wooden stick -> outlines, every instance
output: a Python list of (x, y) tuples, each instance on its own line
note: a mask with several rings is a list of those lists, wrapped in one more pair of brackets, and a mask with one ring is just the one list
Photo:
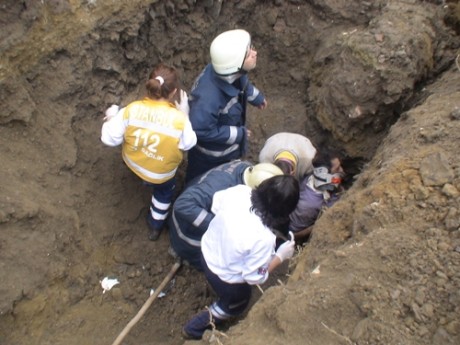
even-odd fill
[(112, 344), (113, 345), (119, 345), (132, 328), (137, 323), (157, 297), (168, 283), (173, 277), (179, 268), (180, 268), (181, 264), (180, 262), (176, 262), (173, 266), (168, 274), (164, 279), (159, 286), (155, 291), (147, 300), (141, 308), (136, 315), (125, 327)]

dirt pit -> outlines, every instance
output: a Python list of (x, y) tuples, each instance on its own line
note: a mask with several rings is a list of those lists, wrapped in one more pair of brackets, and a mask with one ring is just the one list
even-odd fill
[[(119, 149), (104, 147), (99, 139), (104, 109), (112, 103), (125, 104), (143, 95), (143, 83), (151, 67), (162, 60), (181, 69), (184, 88), (189, 91), (194, 79), (208, 61), (208, 46), (214, 36), (227, 29), (244, 28), (250, 32), (259, 54), (258, 65), (250, 79), (268, 96), (267, 110), (249, 110), (249, 126), (254, 134), (248, 159), (255, 161), (265, 139), (280, 130), (306, 134), (319, 149), (342, 151), (350, 178), (347, 194), (318, 220), (311, 241), (301, 249), (299, 255), (270, 278), (261, 291), (253, 288), (253, 305), (245, 316), (226, 325), (213, 339), (206, 338), (202, 343), (247, 344), (458, 344), (460, 340), (460, 213), (460, 164), (458, 160), (460, 89), (458, 1), (254, 1), (125, 1), (90, 0), (6, 1), (1, 5), (0, 76), (0, 135), (2, 165), (0, 171), (0, 343), (9, 345), (62, 344), (111, 344), (169, 272), (175, 260), (167, 254), (169, 243), (167, 232), (156, 242), (148, 241), (145, 220), (150, 191), (123, 165)], [(183, 344), (180, 327), (214, 298), (201, 273), (183, 266), (165, 290), (166, 296), (156, 300), (122, 344)], [(99, 282), (106, 276), (119, 279), (120, 283), (104, 294)], [(183, 168), (178, 175), (178, 192), (182, 188)]]

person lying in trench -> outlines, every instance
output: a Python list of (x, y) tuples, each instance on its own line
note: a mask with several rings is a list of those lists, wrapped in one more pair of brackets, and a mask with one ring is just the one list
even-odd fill
[(236, 160), (216, 167), (189, 182), (184, 191), (178, 197), (174, 203), (172, 209), (171, 216), (168, 221), (170, 244), (169, 253), (175, 257), (178, 257), (198, 270), (202, 271), (201, 256), (201, 239), (215, 215), (211, 212), (212, 199), (214, 194), (219, 191), (241, 184), (247, 185), (251, 188), (255, 188), (263, 181), (271, 177), (282, 174), (281, 170), (273, 164), (265, 163), (254, 165), (247, 161)]
[(313, 226), (320, 215), (322, 211), (330, 207), (339, 200), (342, 190), (342, 182), (345, 175), (340, 159), (337, 155), (330, 155), (318, 153), (313, 160), (313, 172), (302, 180), (300, 184), (300, 196), (299, 201), (295, 209), (290, 216), (289, 228), (294, 234), (296, 241), (302, 242), (307, 241), (312, 232)]

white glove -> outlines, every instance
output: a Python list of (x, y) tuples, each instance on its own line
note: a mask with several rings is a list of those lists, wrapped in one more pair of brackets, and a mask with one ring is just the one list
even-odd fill
[(279, 247), (275, 254), (280, 260), (282, 262), (286, 260), (286, 259), (290, 259), (293, 255), (294, 254), (295, 246), (294, 236), (292, 232), (289, 232), (290, 240), (285, 242), (279, 246)]
[(180, 111), (181, 111), (187, 115), (189, 115), (190, 107), (189, 109), (188, 98), (187, 93), (183, 90), (181, 88), (180, 93), (180, 102), (179, 104), (176, 100), (175, 102), (176, 108)]
[(117, 105), (111, 105), (110, 107), (106, 109), (105, 114), (104, 121), (108, 121), (109, 120), (113, 117), (116, 116), (119, 110), (119, 106)]

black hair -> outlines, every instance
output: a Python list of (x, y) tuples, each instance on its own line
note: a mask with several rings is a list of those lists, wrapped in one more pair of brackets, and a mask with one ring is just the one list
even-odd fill
[(275, 160), (274, 165), (275, 165), (280, 168), (284, 175), (290, 175), (291, 174), (293, 169), (293, 165), (284, 160), (283, 160), (277, 159), (279, 160)]
[(299, 198), (299, 185), (297, 180), (295, 177), (288, 175), (279, 175), (270, 178), (264, 181), (252, 191), (251, 198), (252, 205), (251, 210), (260, 217), (264, 225), (272, 229), (285, 229), (284, 225), (289, 220), (289, 216), (294, 210), (297, 205)]
[(332, 167), (331, 159), (335, 157), (333, 157), (326, 153), (317, 153), (312, 161), (312, 164), (314, 168), (325, 167), (330, 171)]

